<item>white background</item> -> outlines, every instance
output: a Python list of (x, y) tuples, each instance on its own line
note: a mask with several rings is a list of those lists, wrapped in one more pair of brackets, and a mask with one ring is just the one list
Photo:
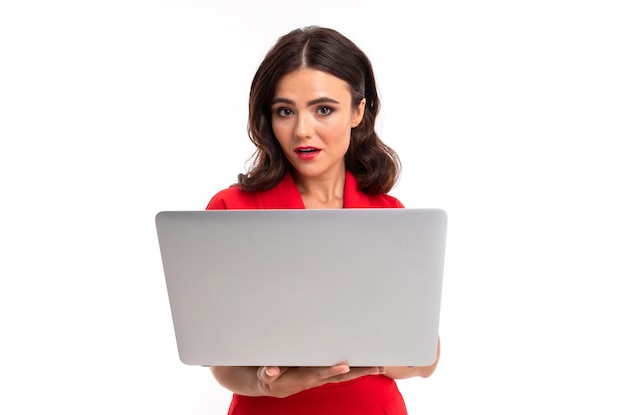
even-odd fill
[(450, 217), (441, 327), (443, 350), (439, 368), (431, 378), (399, 381), (411, 413), (551, 414), (576, 413), (625, 414), (624, 291), (626, 236), (626, 27), (619, 1), (357, 1), (273, 2), (241, 1), (1, 0), (0, 13), (0, 414), (225, 414), (230, 395), (216, 384), (207, 369), (186, 366), (178, 361), (153, 220), (159, 210), (204, 208), (212, 194), (234, 182), (252, 150), (246, 134), (248, 88), (255, 69), (278, 36), (296, 27), (313, 24), (335, 27), (360, 45), (374, 63), (383, 107), (378, 132), (401, 156), (404, 166), (401, 182), (392, 192), (409, 207), (442, 207)]

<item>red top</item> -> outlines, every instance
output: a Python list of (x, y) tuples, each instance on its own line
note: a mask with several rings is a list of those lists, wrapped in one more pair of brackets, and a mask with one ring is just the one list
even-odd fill
[[(372, 375), (341, 383), (330, 383), (295, 394), (285, 398), (261, 397), (252, 397), (234, 394), (228, 414), (233, 415), (375, 415), (407, 415), (406, 406), (394, 380), (383, 375)], [(287, 173), (280, 183), (270, 190), (262, 192), (244, 192), (236, 185), (219, 192), (209, 202), (207, 209), (305, 209), (304, 203), (291, 175)], [(346, 171), (344, 191), (344, 208), (402, 208), (400, 201), (393, 197), (385, 194), (369, 195), (360, 191), (353, 175)]]

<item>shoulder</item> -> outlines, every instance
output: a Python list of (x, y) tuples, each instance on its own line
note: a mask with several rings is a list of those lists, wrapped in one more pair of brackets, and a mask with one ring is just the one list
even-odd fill
[(262, 207), (262, 203), (259, 196), (258, 192), (251, 192), (243, 191), (237, 184), (223, 190), (221, 190), (212, 197), (206, 208), (207, 210), (220, 209), (253, 209)]
[(374, 195), (367, 195), (373, 207), (390, 208), (404, 208), (404, 205), (396, 198), (390, 195), (386, 194), (376, 194)]
[(304, 205), (301, 197), (291, 176), (288, 172), (279, 183), (274, 187), (265, 191), (246, 191), (241, 189), (238, 185), (234, 185), (217, 193), (210, 201), (206, 210), (213, 209), (303, 209)]
[(349, 172), (347, 171), (344, 192), (344, 207), (349, 208), (402, 208), (404, 207), (398, 199), (388, 194), (381, 193), (377, 194), (367, 194), (363, 192), (358, 188), (358, 184), (355, 177)]

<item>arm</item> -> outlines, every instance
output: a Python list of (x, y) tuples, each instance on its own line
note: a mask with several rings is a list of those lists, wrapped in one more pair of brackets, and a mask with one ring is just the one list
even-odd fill
[(438, 340), (437, 348), (437, 352), (435, 361), (432, 365), (428, 366), (418, 367), (385, 367), (385, 375), (394, 379), (402, 379), (419, 376), (425, 378), (429, 377), (435, 370), (438, 364), (440, 356), (440, 340)]
[(237, 394), (249, 396), (263, 396), (284, 397), (327, 383), (341, 382), (357, 378), (366, 375), (379, 374), (384, 373), (384, 368), (375, 367), (371, 368), (364, 367), (352, 368), (346, 365), (338, 365), (330, 367), (277, 367), (273, 366), (251, 367), (212, 366), (211, 370), (218, 383), (225, 388)]
[(225, 388), (235, 393), (248, 396), (262, 396), (263, 392), (260, 381), (257, 376), (258, 367), (242, 366), (211, 366), (210, 369), (214, 377), (219, 384)]

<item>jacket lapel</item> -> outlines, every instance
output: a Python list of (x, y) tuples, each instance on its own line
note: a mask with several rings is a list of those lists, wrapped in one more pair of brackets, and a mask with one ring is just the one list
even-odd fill
[(264, 209), (304, 209), (305, 207), (302, 198), (290, 173), (288, 171), (278, 185), (267, 191), (260, 194)]

